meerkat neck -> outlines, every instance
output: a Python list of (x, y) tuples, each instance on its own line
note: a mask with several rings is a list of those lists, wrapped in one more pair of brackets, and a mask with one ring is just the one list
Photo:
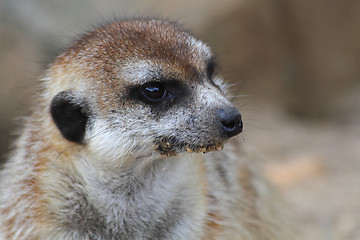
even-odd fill
[[(92, 229), (93, 233), (100, 236), (102, 232), (116, 232), (129, 234), (121, 236), (128, 239), (137, 238), (141, 239), (142, 235), (154, 237), (149, 239), (156, 239), (172, 232), (184, 232), (178, 229), (183, 228), (193, 232), (200, 232), (203, 216), (190, 210), (205, 207), (203, 195), (206, 190), (204, 184), (193, 184), (204, 182), (197, 172), (202, 170), (202, 160), (191, 155), (153, 160), (150, 165), (142, 166), (122, 167), (118, 169), (105, 169), (101, 170), (97, 167), (92, 166), (88, 161), (83, 161), (77, 168), (81, 177), (78, 184), (72, 184), (74, 195), (72, 201), (59, 212), (66, 212), (67, 225), (72, 227), (74, 232), (85, 233)], [(174, 215), (179, 216), (175, 222)]]

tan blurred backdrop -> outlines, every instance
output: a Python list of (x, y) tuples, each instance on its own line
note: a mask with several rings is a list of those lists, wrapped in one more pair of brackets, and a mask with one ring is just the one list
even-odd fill
[(16, 117), (26, 115), (31, 99), (38, 86), (37, 82), (46, 67), (56, 55), (82, 32), (90, 29), (95, 25), (116, 18), (147, 16), (157, 16), (179, 21), (196, 35), (207, 42), (215, 51), (225, 79), (234, 84), (232, 88), (245, 120), (244, 143), (251, 145), (263, 161), (264, 172), (278, 188), (293, 212), (293, 218), (303, 239), (324, 239), (335, 240), (360, 239), (360, 39), (360, 1), (322, 0), (201, 0), (194, 1), (140, 0), (109, 0), (105, 1), (87, 0), (76, 1), (66, 0), (0, 0), (0, 162), (5, 160), (11, 142), (16, 138), (14, 132), (18, 127)]

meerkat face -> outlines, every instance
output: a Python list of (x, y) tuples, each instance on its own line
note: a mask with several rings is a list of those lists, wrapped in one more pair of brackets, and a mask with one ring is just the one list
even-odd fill
[(101, 155), (121, 156), (125, 154), (149, 154), (154, 151), (168, 157), (186, 151), (193, 152), (205, 152), (221, 149), (224, 142), (242, 131), (242, 123), (240, 113), (226, 98), (226, 88), (218, 74), (215, 62), (210, 50), (206, 45), (175, 25), (157, 20), (134, 20), (113, 23), (98, 29), (82, 38), (58, 58), (50, 70), (49, 79), (46, 84), (52, 97), (51, 112), (54, 123), (66, 140), (85, 145), (88, 149)]

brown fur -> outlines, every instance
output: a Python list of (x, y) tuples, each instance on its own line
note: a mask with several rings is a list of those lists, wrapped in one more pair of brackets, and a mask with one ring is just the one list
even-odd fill
[[(256, 171), (251, 158), (235, 139), (225, 146), (223, 151), (213, 152), (221, 149), (225, 142), (241, 131), (238, 111), (227, 99), (227, 91), (218, 74), (208, 70), (213, 57), (209, 48), (175, 25), (160, 20), (130, 20), (112, 23), (85, 35), (56, 59), (43, 82), (43, 89), (32, 114), (27, 120), (14, 152), (1, 176), (5, 183), (0, 187), (0, 231), (6, 239), (219, 239), (265, 240), (287, 239), (283, 233), (278, 204), (260, 174)], [(143, 99), (142, 89), (149, 84), (163, 84), (167, 95), (159, 102), (149, 102)], [(235, 130), (225, 133), (224, 115), (229, 115)], [(204, 155), (200, 152), (211, 152)]]

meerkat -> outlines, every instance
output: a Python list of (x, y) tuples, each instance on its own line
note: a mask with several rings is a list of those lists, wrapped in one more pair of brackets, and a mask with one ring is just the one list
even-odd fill
[(112, 22), (86, 34), (56, 58), (43, 78), (40, 92), (30, 116), (25, 119), (24, 128), (8, 161), (1, 173), (0, 200), (0, 238), (26, 240), (44, 239), (48, 240), (133, 239), (230, 239), (253, 240), (288, 239), (284, 234), (279, 206), (267, 184), (253, 165), (252, 160), (235, 137), (243, 131), (243, 124), (239, 110), (229, 101), (227, 85), (223, 83), (212, 52), (206, 44), (191, 35), (176, 24), (164, 20), (150, 19), (133, 19)]

